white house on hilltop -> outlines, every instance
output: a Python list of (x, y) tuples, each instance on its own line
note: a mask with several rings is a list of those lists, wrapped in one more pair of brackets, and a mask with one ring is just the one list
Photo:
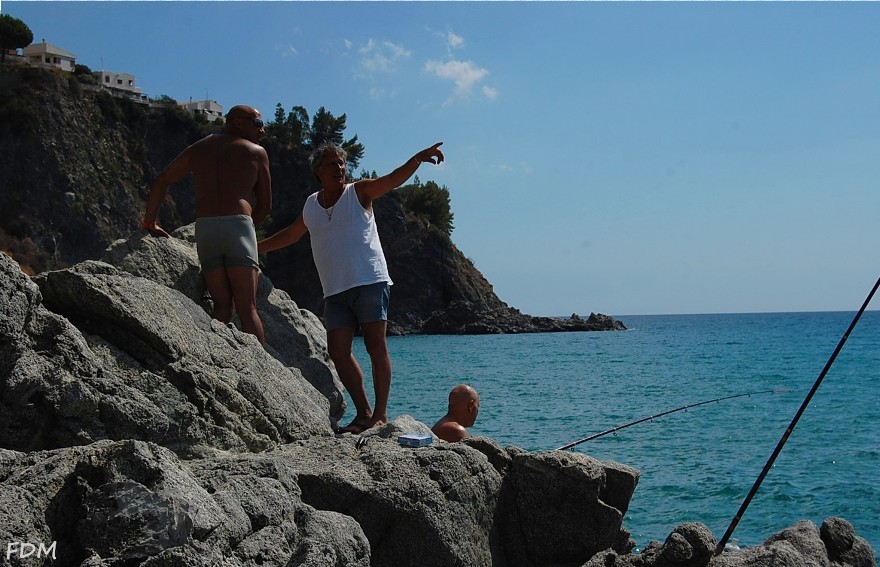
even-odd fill
[(117, 73), (103, 70), (94, 73), (102, 87), (109, 90), (115, 95), (130, 98), (136, 101), (147, 102), (147, 96), (141, 93), (141, 88), (136, 86), (134, 75), (126, 73)]
[(195, 116), (202, 115), (206, 117), (209, 122), (213, 122), (219, 119), (221, 123), (225, 123), (223, 108), (220, 104), (215, 101), (211, 100), (193, 101), (191, 100), (187, 103), (178, 103), (178, 106), (186, 110)]
[[(76, 56), (72, 53), (48, 43), (44, 38), (41, 43), (33, 43), (22, 50), (24, 60), (30, 65), (44, 68), (57, 69), (68, 72), (74, 72), (76, 68)], [(106, 71), (92, 72), (101, 87), (110, 91), (112, 95), (131, 99), (138, 102), (146, 102), (147, 98), (135, 84), (135, 76), (127, 73), (118, 73)]]
[[(44, 39), (39, 43), (33, 43), (23, 49), (21, 59), (33, 66), (64, 71), (73, 73), (76, 69), (76, 56), (72, 53), (54, 45), (50, 44)], [(126, 98), (142, 104), (149, 104), (149, 99), (136, 84), (134, 75), (101, 70), (92, 72), (98, 82), (98, 86), (84, 85), (83, 88), (94, 90), (102, 89), (117, 97)], [(195, 116), (204, 116), (208, 122), (214, 122), (225, 123), (224, 110), (220, 104), (212, 100), (195, 101), (191, 100), (187, 103), (178, 103), (178, 106)], [(14, 50), (10, 50), (7, 54), (9, 58), (17, 57)]]
[(43, 39), (41, 43), (33, 43), (24, 48), (22, 52), (24, 57), (27, 62), (34, 66), (60, 69), (64, 71), (71, 72), (75, 71), (76, 60), (76, 56), (72, 53), (48, 43)]

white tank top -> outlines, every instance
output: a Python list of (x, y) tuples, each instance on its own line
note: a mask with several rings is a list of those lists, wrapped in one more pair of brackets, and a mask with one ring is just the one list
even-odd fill
[(316, 192), (308, 197), (303, 209), (303, 220), (310, 234), (313, 257), (318, 271), (325, 298), (358, 286), (382, 282), (393, 283), (390, 279), (374, 216), (371, 212), (365, 210), (358, 199), (354, 184), (347, 184), (336, 204), (326, 209), (319, 204)]

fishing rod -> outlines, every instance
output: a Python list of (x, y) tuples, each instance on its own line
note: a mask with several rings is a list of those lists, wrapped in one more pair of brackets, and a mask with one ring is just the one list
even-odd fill
[(714, 552), (715, 557), (723, 552), (728, 540), (737, 526), (741, 518), (782, 449), (808, 405), (836, 358), (854, 328), (880, 285), (880, 277), (876, 282), (849, 326), (841, 338), (837, 346), (823, 368), (813, 386), (777, 445), (737, 513), (734, 517), (722, 538), (718, 543)]
[(772, 389), (739, 394), (716, 398), (682, 406), (624, 424), (570, 443), (558, 448), (557, 450), (565, 450), (580, 444), (626, 428), (634, 425), (670, 414), (707, 404), (735, 398), (744, 397), (766, 393), (785, 393), (791, 391), (787, 389)]

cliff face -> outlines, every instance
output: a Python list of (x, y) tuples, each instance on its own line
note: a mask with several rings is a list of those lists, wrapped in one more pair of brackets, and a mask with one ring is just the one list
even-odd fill
[[(98, 258), (111, 243), (136, 231), (145, 207), (147, 187), (158, 171), (186, 146), (212, 130), (176, 108), (149, 109), (129, 101), (84, 89), (73, 76), (25, 67), (0, 66), (0, 223), (0, 248), (10, 253), (31, 274)], [(380, 234), (394, 284), (389, 319), (389, 333), (500, 333), (624, 329), (623, 324), (603, 315), (565, 320), (525, 316), (499, 299), (483, 276), (446, 235), (406, 211), (393, 196), (382, 197), (375, 205)], [(317, 188), (304, 154), (266, 140), (273, 181), (273, 208), (271, 218), (261, 227), (263, 234), (272, 234), (296, 219), (307, 196)], [(307, 238), (295, 246), (267, 255), (264, 271), (278, 287), (287, 291), (301, 306), (321, 315), (322, 305), (321, 290)], [(158, 220), (170, 230), (194, 221), (193, 184), (188, 179), (172, 187)]]
[[(0, 235), (19, 261), (36, 271), (66, 266), (88, 259), (96, 259), (112, 241), (128, 236), (136, 227), (143, 213), (147, 181), (186, 144), (198, 136), (196, 124), (184, 115), (173, 110), (152, 114), (126, 100), (115, 99), (106, 94), (85, 91), (73, 77), (36, 69), (0, 67), (0, 201)], [(180, 225), (180, 210), (187, 211), (185, 204), (163, 209), (163, 221)], [(174, 194), (185, 198), (192, 192), (183, 187)], [(29, 239), (33, 246), (21, 244)]]

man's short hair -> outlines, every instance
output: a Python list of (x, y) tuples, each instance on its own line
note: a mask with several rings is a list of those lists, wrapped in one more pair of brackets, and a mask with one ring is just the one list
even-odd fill
[(345, 161), (347, 160), (347, 154), (343, 148), (336, 144), (329, 142), (325, 142), (312, 152), (309, 159), (311, 171), (317, 178), (317, 171), (326, 154), (331, 153), (340, 157)]

